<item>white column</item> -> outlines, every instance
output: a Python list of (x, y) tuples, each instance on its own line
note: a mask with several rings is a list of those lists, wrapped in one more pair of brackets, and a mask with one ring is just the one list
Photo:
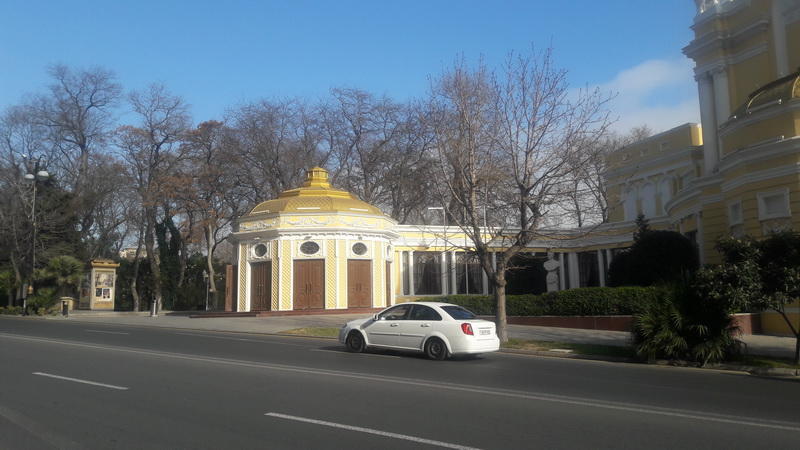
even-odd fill
[(712, 174), (715, 170), (719, 159), (717, 148), (717, 121), (715, 113), (714, 87), (711, 77), (707, 74), (702, 74), (698, 76), (698, 89), (702, 128), (704, 160), (704, 174)]
[(456, 260), (457, 253), (454, 251), (450, 252), (451, 256), (451, 263), (449, 268), (451, 276), (451, 293), (457, 294), (457, 277), (456, 264), (457, 258)]
[(440, 279), (441, 277), (441, 295), (448, 295), (447, 277), (448, 273), (447, 274), (448, 269), (447, 260), (447, 251), (442, 251), (440, 254), (441, 261), (440, 262), (441, 274)]
[(408, 267), (409, 275), (408, 273), (409, 283), (409, 296), (415, 296), (414, 281), (414, 260), (413, 256), (414, 252), (413, 250), (408, 252), (409, 262)]
[(559, 253), (559, 264), (560, 262), (559, 271), (559, 278), (560, 290), (566, 290), (566, 278), (565, 267), (564, 263), (565, 253)]
[(715, 113), (717, 126), (720, 126), (726, 122), (731, 113), (730, 106), (730, 93), (728, 87), (728, 78), (726, 68), (722, 68), (713, 72), (713, 79), (715, 107)]
[(603, 254), (604, 250), (600, 248), (597, 252), (598, 267), (599, 279), (599, 284), (602, 288), (606, 286), (605, 273), (605, 265), (603, 259)]
[(776, 0), (772, 2), (771, 12), (773, 39), (775, 46), (776, 66), (778, 78), (788, 75), (789, 71), (787, 46), (786, 35), (787, 37), (785, 19), (783, 13), (785, 6), (785, 0)]
[(578, 256), (576, 252), (571, 252), (567, 254), (569, 261), (569, 270), (570, 288), (575, 288), (580, 287), (580, 274), (579, 269)]

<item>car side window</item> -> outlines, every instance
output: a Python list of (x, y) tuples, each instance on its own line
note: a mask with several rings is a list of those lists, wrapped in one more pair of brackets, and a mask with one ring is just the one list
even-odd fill
[(409, 320), (420, 320), (437, 321), (441, 321), (442, 319), (441, 315), (432, 308), (422, 305), (414, 305)]
[(411, 309), (411, 305), (399, 305), (395, 307), (384, 312), (380, 316), (380, 318), (386, 320), (405, 320), (409, 310)]

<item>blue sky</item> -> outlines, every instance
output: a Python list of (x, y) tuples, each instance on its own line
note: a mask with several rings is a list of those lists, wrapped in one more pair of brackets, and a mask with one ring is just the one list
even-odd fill
[(461, 53), (471, 62), (482, 56), (491, 66), (500, 63), (509, 52), (553, 45), (558, 64), (569, 71), (572, 86), (596, 86), (618, 93), (613, 107), (620, 119), (615, 128), (623, 130), (645, 122), (657, 131), (698, 119), (696, 91), (689, 62), (680, 51), (690, 41), (694, 4), (691, 0), (411, 1), (186, 1), (61, 1), (7, 0), (0, 2), (0, 109), (20, 101), (24, 94), (42, 91), (48, 83), (46, 68), (57, 62), (78, 68), (100, 66), (114, 71), (127, 91), (159, 81), (191, 103), (195, 121), (221, 118), (228, 107), (262, 98), (302, 97), (312, 100), (326, 96), (331, 87), (355, 87), (403, 100), (426, 94), (431, 76), (436, 76)]

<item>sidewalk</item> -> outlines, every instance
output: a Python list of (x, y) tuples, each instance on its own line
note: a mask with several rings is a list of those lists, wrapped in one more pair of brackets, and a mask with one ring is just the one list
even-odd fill
[[(368, 316), (363, 314), (344, 314), (304, 315), (269, 317), (241, 317), (189, 318), (188, 314), (176, 313), (163, 313), (156, 317), (149, 317), (149, 313), (72, 311), (69, 317), (49, 316), (48, 320), (63, 320), (79, 322), (140, 326), (148, 326), (228, 332), (261, 333), (273, 334), (296, 328), (317, 327), (339, 327), (348, 321)], [(622, 346), (630, 345), (630, 333), (625, 332), (518, 325), (508, 325), (509, 338), (544, 341)], [(747, 346), (747, 353), (785, 358), (792, 358), (794, 354), (795, 338), (759, 335), (748, 335), (741, 338)]]

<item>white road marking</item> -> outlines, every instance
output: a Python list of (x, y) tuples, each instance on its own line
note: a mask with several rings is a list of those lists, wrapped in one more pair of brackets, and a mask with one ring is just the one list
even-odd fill
[(271, 412), (264, 415), (267, 416), (308, 423), (358, 432), (366, 433), (386, 437), (411, 441), (417, 443), (425, 444), (453, 449), (464, 450), (480, 450), (474, 447), (470, 447), (434, 440), (427, 439), (406, 435), (367, 428), (348, 425), (325, 421), (295, 416)]
[(305, 345), (301, 344), (292, 343), (276, 342), (265, 340), (261, 340), (242, 338), (237, 338), (221, 336), (208, 335), (204, 334), (192, 333), (185, 333), (177, 332), (173, 334), (186, 336), (201, 337), (206, 338), (239, 341), (254, 342), (271, 345), (279, 345), (298, 346), (305, 347)]
[(91, 381), (68, 377), (51, 374), (47, 373), (37, 372), (33, 372), (33, 376), (34, 375), (42, 376), (57, 379), (69, 381), (85, 384), (103, 387), (112, 389), (121, 390), (128, 390), (128, 387), (119, 386)]
[(94, 333), (114, 334), (119, 335), (130, 335), (130, 333), (124, 332), (107, 331), (101, 330), (95, 330), (87, 329), (83, 331)]
[(509, 390), (504, 389), (446, 383), (417, 379), (372, 375), (355, 372), (347, 372), (298, 366), (281, 365), (239, 360), (209, 357), (193, 356), (178, 353), (162, 352), (117, 346), (90, 344), (77, 342), (0, 333), (0, 336), (14, 339), (68, 346), (105, 350), (117, 353), (124, 353), (210, 363), (322, 376), (329, 376), (375, 382), (382, 384), (390, 383), (442, 390), (465, 392), (524, 400), (532, 400), (645, 414), (675, 417), (698, 420), (796, 432), (800, 432), (800, 423), (781, 421), (742, 416), (737, 416), (636, 404), (556, 395), (551, 394)]

